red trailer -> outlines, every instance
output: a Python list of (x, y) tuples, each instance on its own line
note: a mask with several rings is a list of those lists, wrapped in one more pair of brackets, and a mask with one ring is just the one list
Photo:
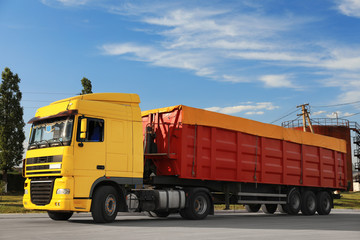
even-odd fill
[(316, 211), (320, 214), (328, 214), (333, 204), (333, 190), (346, 190), (348, 186), (346, 168), (346, 142), (343, 140), (262, 123), (241, 118), (180, 105), (176, 106), (142, 112), (143, 120), (145, 155), (145, 178), (149, 183), (158, 187), (177, 186), (189, 188), (190, 193), (194, 187), (204, 188), (209, 197), (228, 203), (235, 202), (246, 205), (249, 211), (257, 211), (262, 203), (264, 212), (273, 213), (279, 203), (288, 214), (297, 214), (301, 208), (302, 214), (313, 215)]

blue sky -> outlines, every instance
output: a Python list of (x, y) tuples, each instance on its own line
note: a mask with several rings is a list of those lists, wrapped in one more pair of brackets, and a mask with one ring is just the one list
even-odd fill
[[(37, 108), (56, 100), (78, 94), (82, 89), (80, 81), (83, 76), (92, 81), (94, 92), (126, 92), (139, 94), (142, 101), (141, 106), (143, 110), (179, 104), (202, 108), (270, 123), (290, 113), (295, 112), (275, 123), (297, 118), (296, 105), (310, 102), (312, 117), (335, 117), (335, 113), (352, 121), (360, 121), (360, 115), (350, 116), (360, 112), (360, 26), (360, 0), (315, 1), (311, 0), (297, 1), (293, 0), (241, 1), (182, 1), (58, 0), (18, 1), (0, 0), (0, 69), (8, 67), (22, 79), (20, 87), (23, 94), (24, 117), (26, 121), (33, 116)], [(338, 106), (328, 106), (342, 103), (354, 103)]]

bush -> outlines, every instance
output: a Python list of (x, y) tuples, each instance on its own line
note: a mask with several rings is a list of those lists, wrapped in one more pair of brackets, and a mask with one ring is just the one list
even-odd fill
[[(8, 192), (14, 192), (23, 191), (24, 186), (24, 182), (25, 180), (22, 176), (21, 174), (17, 173), (8, 173), (7, 177), (8, 183), (8, 184), (7, 188)], [(2, 174), (0, 174), (0, 179), (2, 179)]]
[(0, 195), (4, 194), (5, 192), (5, 182), (4, 182), (0, 180)]

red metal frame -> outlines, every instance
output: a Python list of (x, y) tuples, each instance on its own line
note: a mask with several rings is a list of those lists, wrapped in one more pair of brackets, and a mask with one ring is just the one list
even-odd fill
[(151, 114), (143, 117), (143, 124), (144, 132), (147, 125), (151, 125), (156, 133), (157, 154), (145, 154), (145, 159), (152, 159), (157, 169), (157, 175), (174, 175), (180, 178), (222, 181), (243, 182), (303, 186), (323, 187), (337, 189), (346, 189), (346, 162), (345, 153), (340, 152), (315, 146), (309, 146), (282, 140), (274, 139), (248, 134), (241, 132), (206, 126), (181, 124), (182, 114), (182, 109), (175, 109), (171, 112)]

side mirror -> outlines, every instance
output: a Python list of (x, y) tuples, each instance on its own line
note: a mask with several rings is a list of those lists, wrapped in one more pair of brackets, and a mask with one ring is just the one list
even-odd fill
[(87, 126), (87, 118), (82, 118), (81, 121), (80, 136), (81, 139), (85, 139), (86, 138)]

